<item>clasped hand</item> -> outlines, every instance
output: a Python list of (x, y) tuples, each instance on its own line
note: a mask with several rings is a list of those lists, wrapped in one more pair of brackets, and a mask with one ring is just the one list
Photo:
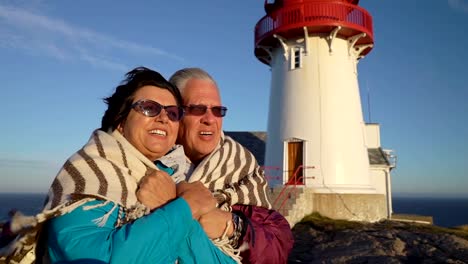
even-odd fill
[[(211, 238), (216, 238), (221, 237), (226, 228), (227, 222), (231, 220), (231, 213), (221, 210), (216, 207), (217, 203), (210, 190), (205, 187), (201, 182), (196, 182), (190, 183), (186, 182), (182, 182), (176, 185), (171, 178), (166, 172), (156, 170), (141, 179), (136, 195), (138, 200), (153, 211), (158, 208), (178, 197), (182, 197), (188, 204), (191, 210), (193, 218), (199, 221), (207, 235)], [(227, 231), (228, 236), (232, 234), (233, 230), (232, 225)]]

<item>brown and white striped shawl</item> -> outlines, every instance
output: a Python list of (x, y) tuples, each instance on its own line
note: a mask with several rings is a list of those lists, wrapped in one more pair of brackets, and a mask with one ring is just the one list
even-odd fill
[[(150, 212), (147, 208), (138, 202), (136, 195), (137, 186), (141, 178), (151, 171), (157, 169), (154, 163), (147, 158), (125, 139), (117, 130), (107, 133), (96, 129), (86, 145), (67, 160), (53, 182), (49, 191), (46, 204), (42, 212), (35, 216), (29, 217), (18, 215), (12, 219), (12, 231), (19, 234), (24, 234), (6, 247), (0, 249), (0, 255), (11, 255), (15, 250), (18, 254), (34, 248), (36, 234), (46, 220), (65, 214), (88, 201), (99, 199), (115, 203), (119, 208), (119, 220), (117, 226), (138, 218)], [(177, 146), (167, 155), (160, 159), (165, 165), (176, 169), (173, 178), (176, 182), (185, 179), (186, 158), (182, 146)], [(96, 224), (104, 224), (108, 216), (104, 215), (101, 219), (96, 219)], [(124, 214), (126, 218), (121, 218)]]
[(222, 133), (220, 142), (216, 149), (199, 164), (193, 171), (189, 178), (188, 182), (200, 181), (214, 193), (220, 208), (230, 211), (232, 205), (239, 204), (260, 206), (268, 209), (272, 208), (270, 201), (267, 194), (267, 182), (264, 176), (264, 172), (258, 164), (253, 154), (240, 144), (228, 136), (226, 136)]
[[(113, 202), (128, 210), (140, 206), (136, 196), (136, 192), (140, 179), (152, 170), (158, 170), (154, 163), (147, 158), (131, 144), (116, 130), (110, 134), (99, 130), (95, 130), (89, 141), (84, 147), (69, 158), (64, 165), (53, 182), (48, 195), (48, 201), (45, 206), (45, 209), (54, 208), (61, 204), (68, 201), (70, 195), (76, 195), (95, 196), (104, 200)], [(182, 148), (180, 147), (172, 151), (168, 156), (161, 159), (165, 159), (163, 163), (167, 165), (173, 160), (184, 160), (184, 154)], [(183, 174), (183, 169), (177, 171), (172, 177), (179, 177), (179, 174)]]

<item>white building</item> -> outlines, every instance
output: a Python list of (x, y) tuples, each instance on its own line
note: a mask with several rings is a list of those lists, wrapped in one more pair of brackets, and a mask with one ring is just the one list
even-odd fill
[(357, 5), (360, 0), (277, 0), (264, 3), (266, 14), (255, 26), (255, 54), (258, 59), (270, 67), (272, 75), (268, 124), (268, 135), (266, 143), (265, 166), (267, 173), (271, 175), (269, 184), (277, 189), (274, 194), (280, 193), (284, 186), (300, 190), (303, 201), (288, 204), (291, 210), (294, 204), (299, 204), (300, 208), (288, 215), (295, 219), (315, 211), (333, 218), (374, 221), (390, 217), (391, 211), (390, 164), (371, 164), (369, 154), (378, 151), (386, 158), (385, 152), (380, 148), (379, 126), (373, 124), (366, 126), (363, 119), (357, 75), (357, 64), (373, 47), (373, 39), (372, 18), (368, 12)]

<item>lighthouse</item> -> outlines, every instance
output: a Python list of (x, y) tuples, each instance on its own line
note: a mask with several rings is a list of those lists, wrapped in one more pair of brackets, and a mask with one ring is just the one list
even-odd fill
[[(269, 177), (269, 184), (273, 187), (293, 186), (303, 192), (304, 200), (300, 206), (303, 215), (314, 211), (333, 218), (373, 221), (390, 217), (389, 177), (384, 175), (382, 179), (371, 171), (369, 156), (369, 141), (379, 135), (379, 127), (372, 126), (368, 127), (364, 121), (359, 90), (357, 65), (372, 49), (374, 44), (372, 18), (368, 12), (358, 5), (359, 0), (283, 0), (269, 1), (264, 2), (266, 15), (257, 22), (255, 29), (255, 56), (271, 69), (271, 81), (265, 161), (265, 169), (280, 168), (278, 177)], [(380, 145), (380, 137), (376, 140)]]

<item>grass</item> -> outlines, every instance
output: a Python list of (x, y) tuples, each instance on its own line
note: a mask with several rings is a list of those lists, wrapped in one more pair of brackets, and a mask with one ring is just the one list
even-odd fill
[(406, 230), (412, 232), (421, 232), (433, 234), (451, 234), (462, 238), (468, 240), (468, 225), (451, 228), (447, 228), (429, 224), (406, 223), (400, 222), (397, 223), (392, 221), (386, 220), (376, 223), (372, 223), (355, 221), (339, 220), (333, 219), (323, 216), (316, 212), (304, 217), (298, 224), (302, 224), (310, 226), (317, 230), (326, 231), (337, 231), (349, 229), (357, 229), (372, 225), (377, 224), (383, 229), (395, 229)]
[(304, 217), (299, 223), (308, 225), (312, 226), (316, 229), (321, 230), (341, 230), (359, 228), (364, 226), (366, 224), (363, 222), (351, 221), (343, 220), (339, 220), (333, 219), (323, 216), (316, 212), (311, 214)]

